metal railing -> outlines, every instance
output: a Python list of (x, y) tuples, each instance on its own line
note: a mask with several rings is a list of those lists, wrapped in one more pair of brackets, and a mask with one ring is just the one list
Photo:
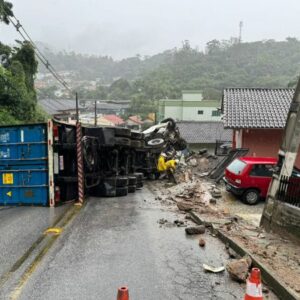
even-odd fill
[(278, 192), (277, 196), (278, 200), (300, 208), (300, 179), (299, 177), (295, 177), (281, 176), (280, 181)]

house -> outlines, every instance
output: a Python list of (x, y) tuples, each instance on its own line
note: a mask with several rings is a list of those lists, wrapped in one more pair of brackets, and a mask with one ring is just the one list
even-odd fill
[(123, 126), (125, 125), (125, 121), (120, 117), (116, 115), (110, 114), (112, 115), (102, 115), (104, 116), (100, 117), (100, 121), (99, 125), (101, 123), (101, 119), (103, 124), (104, 123), (106, 122), (106, 123), (111, 125), (112, 126)]
[(201, 149), (206, 148), (210, 154), (215, 154), (216, 145), (217, 141), (227, 142), (232, 140), (232, 129), (224, 129), (224, 124), (220, 121), (215, 122), (189, 121), (180, 121), (176, 123), (179, 129), (181, 136), (185, 139), (188, 144), (189, 148), (194, 151), (198, 151)]
[(192, 91), (182, 91), (182, 99), (163, 99), (159, 100), (158, 119), (160, 121), (166, 118), (172, 118), (178, 121), (218, 121), (221, 119), (220, 115), (220, 101), (210, 100), (204, 100), (201, 91), (196, 90)]
[(136, 116), (130, 116), (126, 122), (127, 127), (132, 129), (141, 130), (143, 123), (143, 122), (139, 116), (135, 115)]
[[(223, 90), (222, 107), (224, 127), (233, 130), (233, 134), (232, 139), (234, 148), (249, 148), (249, 156), (260, 156), (277, 157), (280, 146), (282, 142), (283, 133), (290, 106), (294, 93), (294, 89), (286, 89), (280, 88), (276, 89), (260, 88), (228, 88)], [(300, 167), (300, 158), (299, 154), (295, 165)]]
[[(59, 120), (70, 122), (75, 122), (76, 116), (76, 104), (75, 100), (65, 99), (44, 99), (38, 101), (38, 106), (40, 106), (45, 113), (47, 113), (50, 117), (55, 118)], [(79, 103), (79, 112), (82, 112), (84, 109)]]

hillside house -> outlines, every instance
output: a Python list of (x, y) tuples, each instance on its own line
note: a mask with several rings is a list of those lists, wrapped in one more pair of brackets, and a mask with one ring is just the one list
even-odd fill
[[(228, 88), (223, 91), (222, 103), (222, 107), (224, 127), (233, 130), (233, 134), (232, 139), (234, 148), (249, 148), (248, 156), (258, 156), (277, 157), (280, 146), (282, 142), (283, 132), (291, 103), (294, 93), (294, 89), (278, 89), (256, 88)], [(296, 166), (300, 167), (300, 155), (297, 156)]]
[(182, 91), (182, 99), (163, 99), (159, 100), (158, 121), (160, 121), (166, 118), (172, 118), (178, 121), (218, 121), (222, 118), (220, 116), (221, 114), (219, 109), (220, 107), (220, 101), (210, 100), (204, 100), (201, 91)]

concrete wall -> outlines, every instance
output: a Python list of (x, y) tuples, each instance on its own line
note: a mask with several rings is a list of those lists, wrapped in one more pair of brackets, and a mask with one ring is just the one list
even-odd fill
[[(282, 142), (283, 134), (283, 129), (244, 129), (240, 131), (239, 135), (242, 140), (242, 148), (249, 148), (248, 156), (259, 156), (274, 157), (278, 157), (278, 153), (280, 146)], [(300, 156), (298, 152), (298, 156), (295, 165), (300, 169)], [(237, 141), (237, 148), (238, 146), (238, 139)]]
[(300, 241), (300, 208), (293, 206), (277, 200), (274, 201), (269, 199), (265, 210), (262, 217), (261, 225), (269, 231), (271, 230), (281, 235), (286, 237), (288, 236), (293, 239)]

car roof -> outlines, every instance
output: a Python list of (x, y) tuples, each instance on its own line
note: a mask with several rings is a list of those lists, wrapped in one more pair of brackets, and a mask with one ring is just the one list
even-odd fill
[(269, 157), (239, 157), (240, 160), (243, 161), (248, 164), (276, 164), (277, 162), (277, 158)]

